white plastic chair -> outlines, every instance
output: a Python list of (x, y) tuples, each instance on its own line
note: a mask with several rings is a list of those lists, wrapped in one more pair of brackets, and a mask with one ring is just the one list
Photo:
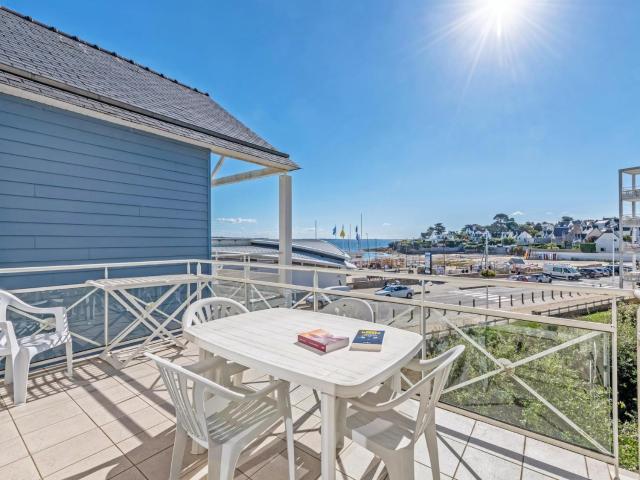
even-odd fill
[[(432, 360), (413, 360), (407, 365), (409, 369), (423, 373), (424, 377), (403, 393), (398, 395), (385, 383), (377, 391), (368, 393), (357, 399), (348, 399), (351, 405), (347, 412), (344, 434), (355, 442), (370, 450), (385, 463), (390, 480), (414, 480), (414, 448), (421, 435), (425, 435), (434, 480), (439, 480), (440, 476), (435, 417), (435, 408), (449, 375), (453, 362), (464, 352), (464, 346), (458, 345)], [(418, 405), (405, 403), (416, 395), (420, 395)]]
[[(5, 384), (14, 384), (14, 403), (18, 405), (26, 402), (27, 387), (30, 362), (35, 355), (62, 345), (66, 346), (67, 373), (70, 378), (73, 374), (72, 365), (73, 354), (72, 347), (72, 339), (68, 326), (65, 307), (40, 308), (29, 305), (7, 291), (0, 290), (0, 357), (6, 357), (5, 368)], [(34, 334), (17, 338), (14, 329), (12, 322), (7, 319), (7, 310), (11, 306), (15, 311), (38, 315), (52, 314), (55, 318), (55, 331)]]
[(321, 312), (358, 319), (371, 322), (375, 321), (374, 313), (369, 303), (361, 299), (353, 298), (341, 298), (330, 303), (323, 308), (322, 308)]
[[(199, 300), (195, 302), (188, 307), (183, 315), (182, 320), (183, 331), (192, 326), (222, 318), (250, 312), (245, 306), (236, 301), (229, 298), (221, 297), (212, 297)], [(248, 368), (242, 365), (235, 363), (227, 362), (225, 368), (219, 370), (220, 375), (217, 380), (227, 385), (231, 380), (237, 386), (242, 385), (243, 379), (243, 374)]]
[[(211, 359), (186, 367), (182, 367), (147, 352), (145, 355), (156, 363), (175, 408), (176, 412), (176, 431), (169, 480), (175, 480), (179, 478), (188, 436), (201, 446), (208, 449), (208, 480), (232, 480), (240, 454), (249, 443), (272, 430), (283, 420), (286, 430), (289, 479), (295, 480), (295, 463), (291, 406), (289, 395), (289, 383), (282, 381), (270, 382), (268, 386), (258, 391), (222, 386), (198, 374), (223, 367), (223, 360), (219, 358)], [(275, 391), (276, 399), (269, 397)]]

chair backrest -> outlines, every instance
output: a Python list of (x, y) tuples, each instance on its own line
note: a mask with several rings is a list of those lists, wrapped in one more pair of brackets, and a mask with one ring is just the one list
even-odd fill
[(435, 408), (449, 377), (450, 372), (454, 362), (463, 352), (465, 348), (462, 344), (448, 350), (436, 358), (429, 360), (429, 363), (434, 367), (424, 377), (396, 399), (401, 403), (419, 393), (420, 400), (413, 440), (414, 443), (422, 436), (427, 426), (435, 414)]
[(216, 319), (250, 312), (247, 308), (238, 302), (229, 298), (219, 297), (213, 297), (196, 301), (188, 307), (184, 314), (182, 319), (183, 329), (189, 328), (191, 326), (211, 321)]
[(5, 290), (0, 290), (0, 322), (8, 322), (7, 317), (7, 309), (10, 307), (16, 311), (40, 315), (53, 315), (55, 318), (55, 330), (64, 334), (68, 334), (69, 330), (67, 319), (67, 311), (65, 307), (35, 307), (24, 302), (16, 296)]
[(6, 356), (17, 352), (19, 347), (18, 346), (13, 324), (7, 319), (7, 310), (10, 306), (14, 308), (28, 312), (33, 308), (14, 295), (4, 290), (0, 290), (0, 356)]
[(4, 290), (0, 290), (0, 321), (6, 321), (6, 313), (8, 307), (12, 307), (18, 310), (29, 312), (33, 312), (37, 308), (31, 306), (24, 302), (14, 295), (9, 292)]
[(369, 303), (361, 299), (353, 298), (341, 298), (328, 304), (321, 310), (322, 312), (367, 321), (374, 322), (375, 318), (373, 310)]
[[(232, 396), (240, 396), (213, 382), (201, 376), (167, 360), (147, 352), (145, 356), (154, 361), (160, 373), (176, 411), (177, 422), (185, 429), (189, 436), (206, 445), (208, 441), (208, 432), (204, 401), (212, 397), (204, 394), (220, 394), (224, 402), (225, 392)], [(231, 400), (227, 397), (226, 402)]]

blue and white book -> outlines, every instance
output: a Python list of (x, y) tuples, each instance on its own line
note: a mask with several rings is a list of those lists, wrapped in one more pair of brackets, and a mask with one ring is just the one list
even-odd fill
[(385, 330), (359, 330), (351, 344), (351, 350), (374, 351), (380, 351), (382, 347)]

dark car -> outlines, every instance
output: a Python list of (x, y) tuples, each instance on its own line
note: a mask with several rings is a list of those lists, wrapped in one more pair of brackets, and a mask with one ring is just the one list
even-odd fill
[(585, 268), (579, 268), (579, 272), (583, 277), (588, 278), (598, 278), (601, 276), (598, 271), (592, 268), (588, 268), (584, 267)]

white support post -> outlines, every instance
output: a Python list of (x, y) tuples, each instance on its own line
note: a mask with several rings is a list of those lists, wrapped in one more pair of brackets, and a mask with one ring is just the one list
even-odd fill
[[(292, 263), (292, 180), (289, 175), (284, 174), (279, 176), (279, 264), (283, 266), (290, 266)], [(291, 270), (280, 269), (279, 272), (280, 283), (291, 284)], [(291, 305), (291, 291), (288, 290), (284, 292), (285, 302), (285, 307), (289, 308)]]
[(618, 310), (617, 305), (617, 298), (614, 297), (611, 301), (611, 319), (613, 330), (611, 334), (611, 345), (612, 385), (612, 402), (613, 442), (614, 470), (614, 479), (619, 480), (619, 430), (618, 407), (619, 400), (618, 395), (618, 377), (617, 346), (617, 332), (618, 328), (617, 315)]

